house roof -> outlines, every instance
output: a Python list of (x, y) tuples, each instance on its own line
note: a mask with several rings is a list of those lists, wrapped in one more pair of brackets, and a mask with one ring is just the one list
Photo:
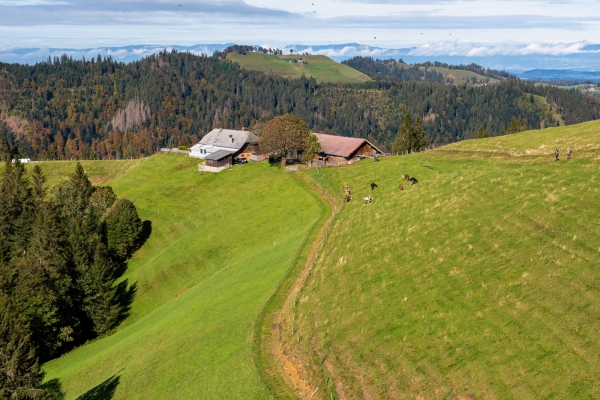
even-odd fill
[(219, 161), (229, 156), (230, 156), (235, 153), (232, 151), (223, 150), (219, 150), (210, 154), (205, 157), (205, 160)]
[(367, 140), (360, 138), (355, 138), (339, 136), (324, 134), (314, 133), (318, 140), (321, 146), (321, 152), (329, 155), (345, 157), (349, 157), (361, 146), (366, 142), (376, 150), (381, 153), (381, 151)]
[(235, 130), (216, 128), (203, 137), (199, 143), (201, 145), (209, 145), (228, 148), (239, 149), (247, 143), (258, 143), (258, 137), (249, 131)]

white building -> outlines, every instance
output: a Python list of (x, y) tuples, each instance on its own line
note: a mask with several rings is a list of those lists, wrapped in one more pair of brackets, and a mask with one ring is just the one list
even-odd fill
[(191, 147), (188, 152), (190, 157), (203, 159), (208, 155), (216, 152), (220, 150), (224, 150), (232, 153), (237, 153), (244, 149), (247, 145), (254, 145), (258, 143), (258, 137), (249, 131), (241, 130), (233, 130), (218, 128), (213, 130), (203, 137), (199, 143)]

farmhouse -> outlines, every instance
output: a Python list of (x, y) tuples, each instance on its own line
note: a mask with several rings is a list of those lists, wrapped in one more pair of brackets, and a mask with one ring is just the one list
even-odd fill
[(363, 158), (366, 157), (374, 157), (377, 155), (383, 155), (383, 152), (367, 140), (360, 138), (354, 138), (316, 133), (314, 135), (316, 136), (321, 146), (321, 150), (319, 154), (320, 158), (326, 158), (328, 162), (341, 162), (348, 161), (355, 157)]
[(231, 153), (234, 158), (239, 154), (244, 153), (244, 158), (251, 159), (253, 153), (258, 151), (258, 137), (249, 131), (241, 130), (234, 130), (218, 128), (213, 130), (203, 137), (199, 143), (191, 147), (188, 151), (190, 157), (204, 159), (209, 159), (206, 157), (213, 153), (221, 151), (225, 151)]

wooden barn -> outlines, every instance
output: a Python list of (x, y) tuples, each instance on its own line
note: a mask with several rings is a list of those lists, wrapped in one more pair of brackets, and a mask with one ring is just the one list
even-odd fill
[(219, 172), (224, 169), (228, 168), (232, 165), (233, 161), (233, 156), (235, 152), (224, 150), (219, 150), (205, 156), (205, 163), (198, 166), (199, 171), (208, 172)]
[(372, 157), (383, 155), (384, 153), (366, 139), (339, 136), (315, 133), (314, 135), (316, 136), (321, 146), (321, 151), (319, 155), (322, 158), (326, 158), (328, 162), (332, 162), (334, 163), (348, 161), (356, 157), (361, 158), (374, 158)]

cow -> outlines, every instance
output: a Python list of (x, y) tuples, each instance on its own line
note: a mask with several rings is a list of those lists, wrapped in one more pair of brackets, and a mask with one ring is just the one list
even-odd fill
[(377, 184), (373, 183), (371, 183), (370, 188), (371, 186), (371, 190), (373, 190), (378, 187)]
[(413, 177), (409, 179), (410, 183), (411, 186), (418, 183), (418, 180), (415, 178)]
[(409, 175), (408, 174), (404, 174), (403, 177), (406, 181), (409, 181)]
[(403, 184), (400, 184), (399, 187), (400, 190), (403, 190)]
[(346, 185), (344, 185), (345, 190), (347, 194), (347, 195), (351, 195), (351, 191), (349, 187)]
[(351, 196), (347, 195), (345, 196), (345, 200), (347, 203), (351, 201), (352, 200)]
[(372, 198), (369, 196), (365, 197), (364, 200), (365, 204), (370, 204), (368, 203), (372, 202)]

